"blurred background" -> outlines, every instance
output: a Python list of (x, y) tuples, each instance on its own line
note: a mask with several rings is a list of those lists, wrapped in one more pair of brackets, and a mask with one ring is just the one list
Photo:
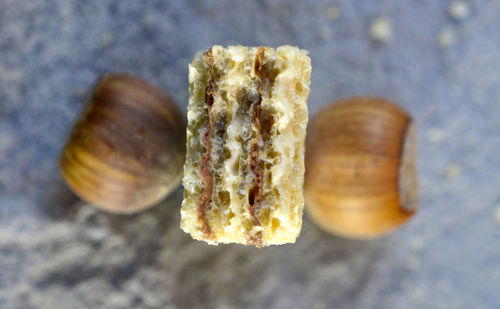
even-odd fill
[[(469, 308), (500, 308), (500, 2), (487, 0), (281, 1), (129, 1), (107, 0), (71, 1), (43, 0), (0, 0), (0, 309), (35, 308)], [(101, 74), (111, 71), (128, 72), (144, 78), (170, 92), (184, 111), (188, 97), (187, 66), (196, 52), (214, 44), (271, 45), (291, 44), (309, 50), (313, 68), (309, 108), (311, 117), (327, 102), (352, 95), (378, 95), (399, 103), (413, 115), (418, 123), (421, 210), (406, 226), (387, 236), (371, 241), (346, 240), (325, 234), (304, 217), (303, 230), (296, 244), (257, 249), (238, 245), (209, 246), (193, 240), (179, 229), (181, 187), (156, 207), (134, 216), (107, 215), (78, 200), (65, 185), (57, 169), (57, 159), (75, 120), (84, 106), (91, 86)]]

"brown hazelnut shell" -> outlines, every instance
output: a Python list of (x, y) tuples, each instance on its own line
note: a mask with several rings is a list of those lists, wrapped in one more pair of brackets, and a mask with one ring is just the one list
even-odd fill
[(407, 112), (387, 100), (373, 97), (356, 97), (339, 101), (324, 108), (311, 121), (308, 130), (305, 161), (306, 170), (304, 190), (307, 212), (312, 220), (326, 231), (342, 236), (356, 238), (370, 238), (387, 233), (401, 225), (413, 216), (418, 206), (418, 187), (416, 165), (416, 138), (414, 122)]
[(171, 98), (161, 90), (136, 77), (124, 74), (108, 74), (101, 78), (94, 91), (88, 106), (74, 128), (60, 158), (60, 170), (69, 187), (82, 199), (106, 211), (117, 213), (133, 213), (148, 207), (160, 201), (180, 183), (185, 155), (185, 118)]

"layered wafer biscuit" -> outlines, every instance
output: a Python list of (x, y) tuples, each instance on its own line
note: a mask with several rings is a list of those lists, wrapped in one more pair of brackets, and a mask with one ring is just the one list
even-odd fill
[(224, 243), (239, 243), (260, 247), (268, 245), (295, 242), (302, 226), (304, 158), (304, 143), (307, 121), (307, 108), (306, 103), (309, 92), (311, 66), (307, 51), (289, 46), (282, 46), (276, 49), (266, 47), (215, 46), (196, 55), (189, 68), (189, 91), (187, 139), (187, 153), (184, 169), (184, 198), (181, 210), (181, 228), (195, 239), (206, 241), (211, 244)]

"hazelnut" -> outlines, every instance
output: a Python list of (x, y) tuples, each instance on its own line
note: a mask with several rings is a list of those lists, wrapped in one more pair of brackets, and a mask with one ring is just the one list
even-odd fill
[(384, 99), (371, 97), (357, 97), (340, 101), (325, 108), (310, 122), (307, 135), (305, 164), (306, 168), (304, 189), (307, 211), (312, 220), (328, 232), (351, 238), (369, 238), (386, 233), (403, 224), (416, 212), (418, 203), (418, 187), (416, 171), (416, 149), (415, 126), (410, 116), (402, 109)]
[(74, 128), (60, 158), (60, 170), (69, 187), (82, 199), (104, 210), (115, 213), (133, 213), (155, 204), (162, 199), (179, 184), (182, 174), (182, 168), (185, 156), (185, 118), (170, 97), (159, 89), (152, 86), (140, 79), (124, 74), (107, 74), (99, 81), (88, 106)]

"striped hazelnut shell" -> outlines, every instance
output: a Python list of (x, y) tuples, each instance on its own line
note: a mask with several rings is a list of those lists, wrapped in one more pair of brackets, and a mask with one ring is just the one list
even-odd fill
[(94, 91), (89, 104), (74, 128), (60, 158), (60, 170), (69, 187), (82, 199), (106, 211), (116, 213), (133, 213), (146, 208), (160, 201), (180, 183), (185, 155), (185, 119), (173, 100), (164, 92), (140, 79), (126, 74), (108, 74), (101, 78)]
[(414, 121), (406, 112), (394, 104), (384, 99), (372, 97), (355, 97), (332, 104), (323, 109), (311, 121), (308, 130), (305, 163), (306, 169), (304, 190), (307, 213), (316, 224), (327, 232), (350, 238), (370, 238), (387, 233), (401, 225), (413, 216), (418, 206), (418, 187), (416, 165), (416, 138)]

